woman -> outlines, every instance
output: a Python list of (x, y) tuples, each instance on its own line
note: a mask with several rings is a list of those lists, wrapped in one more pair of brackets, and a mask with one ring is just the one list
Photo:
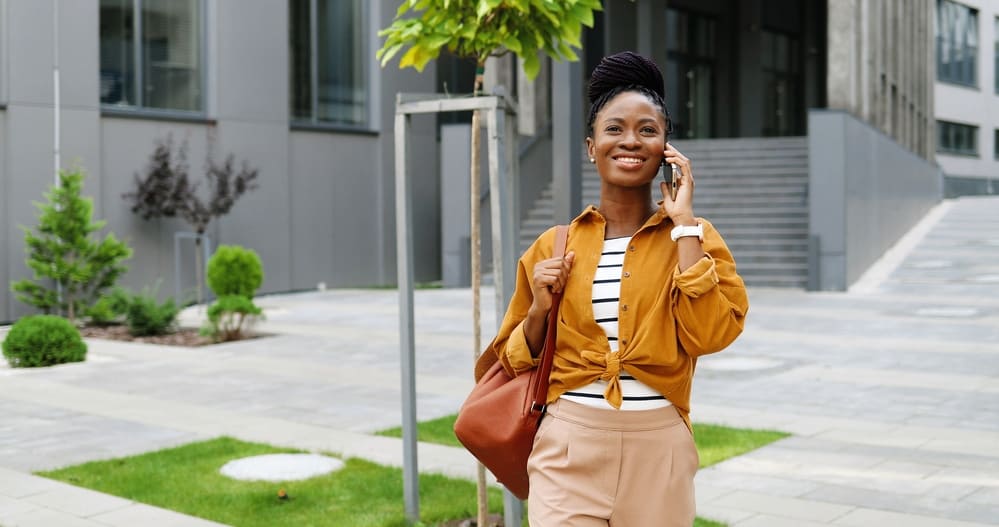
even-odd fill
[[(542, 346), (553, 292), (563, 291), (546, 416), (540, 425), (528, 465), (531, 489), (528, 505), (531, 526), (691, 526), (695, 516), (693, 480), (699, 462), (689, 425), (689, 397), (697, 357), (723, 349), (741, 333), (748, 304), (745, 288), (723, 239), (708, 222), (693, 215), (694, 182), (690, 161), (666, 141), (670, 126), (661, 72), (651, 60), (628, 51), (604, 58), (594, 71), (588, 88), (591, 105), (587, 151), (601, 178), (600, 204), (586, 208), (570, 225), (565, 258), (553, 258), (554, 228), (541, 235), (520, 259), (516, 289), (498, 334), (476, 366), (477, 378), (498, 358), (511, 376), (533, 369)], [(679, 169), (679, 187), (673, 200), (665, 182), (658, 180), (662, 201), (654, 204), (652, 186), (663, 162)]]

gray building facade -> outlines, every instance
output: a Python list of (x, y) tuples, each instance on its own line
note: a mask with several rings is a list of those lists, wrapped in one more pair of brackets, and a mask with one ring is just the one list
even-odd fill
[[(219, 160), (230, 153), (259, 170), (259, 188), (238, 201), (230, 214), (208, 227), (212, 244), (239, 244), (259, 252), (266, 272), (262, 292), (314, 289), (320, 282), (329, 287), (381, 285), (394, 282), (393, 127), (395, 96), (398, 91), (434, 91), (435, 65), (420, 73), (391, 66), (380, 69), (372, 56), (379, 46), (378, 29), (389, 25), (398, 5), (395, 1), (251, 0), (187, 0), (167, 3), (150, 0), (1, 0), (0, 5), (0, 248), (0, 320), (11, 320), (31, 311), (9, 292), (9, 282), (28, 276), (21, 227), (36, 225), (36, 202), (54, 181), (55, 63), (59, 71), (59, 142), (62, 167), (81, 166), (88, 174), (84, 192), (94, 199), (95, 217), (108, 220), (108, 228), (135, 249), (123, 284), (136, 290), (158, 284), (161, 295), (180, 289), (186, 296), (194, 285), (191, 241), (182, 242), (182, 272), (175, 274), (174, 235), (191, 229), (180, 220), (144, 220), (132, 213), (121, 195), (133, 189), (135, 174), (144, 172), (157, 142), (172, 136), (174, 144), (187, 143), (191, 176), (200, 180), (207, 154)], [(411, 140), (417, 153), (412, 162), (417, 215), (429, 228), (416, 230), (417, 279), (427, 281), (440, 276), (439, 229), (433, 228), (439, 211), (435, 121), (431, 118), (415, 119)]]
[[(53, 180), (57, 113), (61, 167), (80, 166), (89, 173), (85, 192), (94, 198), (96, 216), (136, 251), (123, 285), (136, 289), (159, 284), (161, 297), (179, 290), (186, 296), (195, 286), (191, 240), (183, 239), (175, 252), (176, 233), (191, 230), (181, 220), (141, 220), (121, 197), (133, 188), (135, 174), (144, 172), (158, 140), (185, 144), (192, 175), (199, 179), (207, 155), (219, 160), (230, 153), (260, 170), (259, 188), (243, 197), (229, 214), (208, 228), (212, 244), (241, 244), (260, 253), (266, 274), (263, 293), (333, 287), (392, 285), (395, 281), (393, 119), (397, 92), (467, 92), (471, 84), (470, 65), (445, 56), (420, 73), (377, 64), (378, 30), (391, 24), (398, 0), (0, 0), (0, 248), (0, 322), (32, 312), (9, 292), (8, 283), (27, 276), (21, 226), (35, 226), (35, 206)], [(843, 290), (941, 197), (939, 166), (935, 165), (933, 81), (933, 0), (608, 0), (585, 37), (580, 62), (570, 66), (545, 62), (538, 80), (529, 84), (509, 57), (490, 64), (489, 80), (518, 96), (521, 118), (519, 198), (524, 239), (595, 201), (595, 174), (581, 160), (582, 124), (553, 124), (586, 112), (584, 92), (588, 73), (605, 54), (629, 48), (653, 57), (663, 68), (680, 150), (697, 154), (698, 212), (723, 228), (744, 273), (754, 283)], [(416, 281), (436, 281), (448, 270), (461, 277), (468, 229), (447, 229), (468, 219), (453, 201), (467, 175), (455, 153), (468, 150), (453, 127), (468, 121), (462, 116), (414, 116), (409, 142), (413, 187)], [(729, 188), (753, 188), (753, 193), (728, 194)], [(59, 67), (58, 113), (53, 77)], [(875, 183), (878, 193), (865, 192), (865, 183)], [(894, 214), (878, 211), (888, 203)]]

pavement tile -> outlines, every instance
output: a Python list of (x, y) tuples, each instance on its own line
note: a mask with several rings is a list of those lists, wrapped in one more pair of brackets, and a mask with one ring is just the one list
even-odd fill
[(39, 509), (39, 506), (22, 499), (15, 499), (4, 496), (0, 496), (0, 521), (1, 521), (8, 517), (22, 514), (30, 511)]
[(983, 523), (969, 522), (936, 517), (929, 517), (912, 514), (866, 509), (856, 509), (832, 522), (832, 525), (847, 527), (884, 527), (888, 526), (911, 527), (985, 527), (989, 525), (996, 525), (996, 523)]
[(52, 509), (83, 517), (88, 517), (126, 507), (132, 503), (132, 501), (83, 488), (60, 483), (58, 487), (23, 498), (28, 502)]
[(43, 508), (4, 518), (3, 523), (4, 527), (107, 527), (93, 520), (79, 517), (72, 514), (54, 510)]
[(828, 523), (852, 510), (852, 507), (796, 498), (778, 497), (756, 492), (737, 491), (726, 495), (714, 501), (714, 505), (738, 510), (742, 510), (820, 523), (824, 522)]
[(91, 518), (103, 525), (114, 527), (219, 527), (223, 524), (142, 504), (134, 503), (130, 506), (94, 516)]

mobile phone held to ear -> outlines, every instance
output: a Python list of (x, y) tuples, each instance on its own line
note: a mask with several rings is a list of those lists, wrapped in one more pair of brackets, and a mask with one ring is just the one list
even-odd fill
[[(663, 160), (662, 164), (663, 170), (663, 177), (669, 189), (670, 199), (675, 202), (678, 189), (678, 177), (679, 179), (678, 169), (676, 165), (672, 163), (667, 163)], [(667, 178), (667, 166), (670, 166), (670, 176)]]

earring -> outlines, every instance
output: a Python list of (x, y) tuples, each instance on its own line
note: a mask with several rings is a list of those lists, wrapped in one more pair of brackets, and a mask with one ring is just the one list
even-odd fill
[(591, 164), (595, 163), (595, 158), (591, 157), (590, 156), (589, 161)]

